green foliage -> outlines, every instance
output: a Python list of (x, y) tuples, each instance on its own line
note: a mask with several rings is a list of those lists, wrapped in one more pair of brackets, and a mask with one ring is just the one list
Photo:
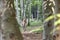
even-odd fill
[(41, 28), (35, 29), (30, 31), (31, 34), (31, 32), (34, 33), (39, 33), (43, 32), (43, 27), (39, 27)]
[[(23, 8), (25, 10), (25, 16), (29, 18), (29, 22), (30, 22), (31, 26), (40, 25), (42, 24), (41, 18), (42, 19), (42, 0), (30, 0), (31, 2), (28, 2), (29, 0), (23, 0), (23, 5), (26, 6), (26, 10), (25, 7)], [(30, 21), (31, 18), (31, 15), (32, 15), (31, 8), (33, 6), (36, 7), (37, 4), (39, 8), (39, 21), (35, 20), (35, 21)], [(18, 12), (17, 13), (20, 13), (19, 15), (21, 16), (19, 16), (21, 21), (23, 19), (22, 13), (21, 12), (22, 10), (21, 10), (20, 0), (18, 0), (18, 3), (16, 4), (16, 0), (15, 0), (15, 2), (14, 2), (15, 6), (18, 5), (18, 8), (15, 7), (17, 11), (18, 10)], [(29, 7), (29, 10), (28, 10)], [(30, 3), (28, 4), (28, 3)], [(31, 6), (31, 7), (30, 6)], [(24, 14), (23, 15), (24, 15)]]
[(37, 25), (41, 26), (42, 25), (42, 21), (40, 20), (32, 20), (31, 18), (30, 24), (31, 22), (30, 26), (39, 26)]
[(32, 5), (37, 5), (35, 4), (42, 5), (42, 0), (32, 0)]
[(56, 17), (59, 19), (54, 22), (54, 26), (58, 26), (56, 25), (60, 24), (60, 13), (58, 13), (54, 16), (55, 15), (52, 15), (46, 18), (45, 21), (45, 22), (49, 22), (47, 21), (52, 20), (56, 15)]

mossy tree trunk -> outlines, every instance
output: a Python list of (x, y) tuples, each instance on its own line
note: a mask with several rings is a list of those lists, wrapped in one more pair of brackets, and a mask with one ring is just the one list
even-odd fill
[[(54, 26), (54, 19), (53, 20), (45, 21), (47, 22), (44, 21), (44, 28), (43, 35), (46, 36), (42, 39), (44, 40), (53, 40), (52, 34), (50, 34)], [(53, 3), (53, 2), (49, 0), (47, 0), (43, 1), (44, 6), (43, 4), (43, 11), (44, 15), (43, 13), (44, 19), (45, 20), (46, 19), (50, 16), (53, 15), (53, 9), (52, 11)], [(50, 4), (50, 5), (49, 6), (49, 4)]]
[[(2, 30), (4, 30), (2, 31), (2, 40), (23, 40), (23, 38), (22, 35), (19, 29), (19, 26), (16, 19), (16, 12), (14, 7), (14, 0), (0, 0), (0, 5), (2, 6), (0, 8), (2, 8), (0, 10), (2, 14), (2, 16), (1, 15), (2, 19), (1, 20), (2, 22), (1, 23), (2, 25), (1, 27), (2, 27)], [(2, 11), (1, 10), (2, 10)]]

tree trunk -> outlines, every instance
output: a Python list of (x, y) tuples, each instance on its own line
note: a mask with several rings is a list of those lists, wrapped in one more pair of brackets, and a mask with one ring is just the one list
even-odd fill
[[(1, 7), (3, 11), (2, 12), (2, 26), (1, 26), (3, 30), (3, 35), (2, 39), (5, 40), (23, 40), (22, 35), (19, 29), (19, 26), (16, 19), (16, 12), (14, 6), (14, 0), (0, 0), (1, 1), (0, 4), (2, 3), (2, 6)], [(0, 11), (1, 11), (1, 10), (0, 9)]]
[(20, 0), (21, 12), (21, 19), (25, 18), (24, 17), (24, 0)]
[[(44, 29), (43, 33), (45, 37), (44, 36), (43, 40), (53, 40), (52, 34), (50, 34), (52, 29), (53, 29), (54, 23), (54, 19), (52, 20), (50, 20), (46, 22), (44, 21)], [(53, 12), (52, 7), (54, 7), (49, 5), (50, 3), (52, 5), (52, 2), (49, 0), (47, 0), (43, 2), (44, 4), (43, 11), (44, 15), (43, 13), (44, 19), (44, 20), (49, 17), (50, 16), (54, 14), (52, 14)]]
[(27, 11), (28, 15), (27, 17), (28, 19), (28, 26), (30, 26), (30, 14), (31, 10), (30, 12), (31, 8), (30, 9), (31, 5), (30, 2), (31, 4), (31, 0), (27, 0), (28, 4), (27, 2), (27, 7), (28, 13)]
[(2, 40), (2, 33), (1, 22), (1, 11), (0, 13), (0, 40)]

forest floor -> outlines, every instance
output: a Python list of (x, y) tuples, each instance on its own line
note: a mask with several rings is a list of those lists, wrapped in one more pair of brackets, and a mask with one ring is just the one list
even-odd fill
[(25, 32), (24, 34), (23, 32), (23, 36), (24, 40), (42, 40), (42, 34), (40, 32), (39, 34), (33, 33), (29, 33)]
[(31, 33), (28, 31), (39, 28), (41, 26), (36, 26), (38, 27), (32, 27), (28, 29), (28, 27), (26, 32), (22, 32), (22, 33), (24, 40), (42, 40), (42, 33)]

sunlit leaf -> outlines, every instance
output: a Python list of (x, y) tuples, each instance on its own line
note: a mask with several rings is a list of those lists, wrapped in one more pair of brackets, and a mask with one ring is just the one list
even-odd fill
[(59, 24), (60, 24), (60, 19), (59, 19), (55, 22), (54, 23), (55, 26)]
[[(53, 19), (54, 17), (54, 15), (52, 15), (48, 17), (45, 19), (45, 23), (46, 22)], [(54, 25), (56, 25), (60, 23), (60, 19), (57, 19), (59, 20), (55, 22)], [(60, 13), (59, 15), (57, 12), (56, 17), (60, 17)]]
[(31, 30), (30, 33), (35, 32), (33, 33), (38, 32), (39, 32), (43, 30), (43, 28), (36, 28), (38, 29)]
[(60, 13), (56, 15), (58, 16), (56, 17), (60, 17)]
[(49, 33), (52, 34), (57, 30), (60, 30), (60, 27), (59, 26), (55, 28)]
[(45, 22), (53, 19), (55, 17), (53, 15), (49, 16), (49, 17), (45, 19)]

